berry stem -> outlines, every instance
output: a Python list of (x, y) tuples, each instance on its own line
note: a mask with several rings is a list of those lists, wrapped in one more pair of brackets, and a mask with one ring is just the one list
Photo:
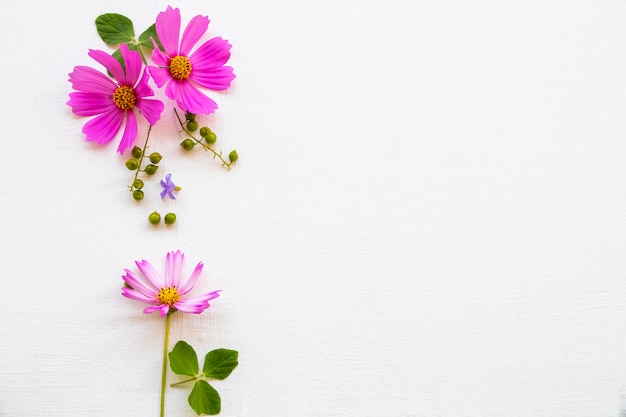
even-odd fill
[(231, 163), (226, 161), (222, 156), (222, 153), (216, 151), (211, 147), (207, 145), (201, 140), (197, 139), (194, 134), (187, 129), (184, 124), (176, 109), (174, 109), (175, 114), (182, 129), (197, 145), (201, 145), (204, 149), (209, 151), (213, 154), (214, 158), (219, 158), (222, 162), (222, 166), (225, 166), (227, 170), (231, 170)]
[(141, 169), (143, 162), (143, 160), (145, 156), (145, 152), (147, 148), (147, 147), (152, 126), (153, 125), (149, 125), (149, 128), (147, 133), (145, 142), (139, 160), (139, 164), (135, 172), (134, 178), (129, 187), (131, 194), (135, 189), (134, 184), (136, 179), (138, 178), (138, 173), (144, 171)]

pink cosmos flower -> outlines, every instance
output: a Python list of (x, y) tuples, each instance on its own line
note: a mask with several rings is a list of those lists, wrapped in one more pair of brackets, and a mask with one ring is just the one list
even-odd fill
[(162, 318), (172, 310), (187, 313), (199, 314), (210, 306), (207, 302), (219, 296), (220, 290), (193, 297), (182, 298), (192, 290), (201, 273), (203, 266), (202, 262), (198, 263), (186, 283), (181, 283), (181, 279), (184, 256), (180, 251), (168, 253), (166, 258), (165, 277), (161, 276), (150, 263), (144, 260), (135, 262), (143, 276), (143, 279), (127, 269), (122, 277), (127, 285), (122, 288), (122, 295), (151, 305), (142, 311), (147, 315), (158, 310)]
[(130, 51), (126, 44), (121, 44), (120, 49), (124, 63), (124, 67), (112, 56), (103, 51), (95, 50), (89, 50), (89, 56), (104, 66), (112, 75), (115, 81), (106, 75), (92, 68), (85, 66), (76, 66), (69, 75), (72, 86), (77, 92), (70, 93), (70, 99), (67, 103), (75, 114), (81, 116), (97, 116), (86, 123), (82, 129), (87, 141), (93, 141), (102, 144), (110, 142), (120, 130), (125, 118), (126, 123), (123, 135), (117, 150), (121, 154), (133, 145), (137, 134), (137, 118), (135, 110), (139, 111), (153, 126), (159, 119), (164, 106), (161, 101), (144, 98), (155, 95), (153, 91), (148, 85), (149, 76), (145, 69), (140, 77), (142, 66), (142, 61), (138, 51)]
[(180, 10), (168, 6), (166, 11), (159, 13), (156, 20), (156, 32), (165, 52), (159, 49), (155, 41), (151, 60), (157, 65), (148, 67), (150, 74), (159, 88), (167, 84), (165, 92), (170, 99), (175, 100), (181, 109), (196, 114), (209, 114), (214, 112), (218, 106), (213, 100), (205, 95), (199, 90), (198, 86), (214, 90), (224, 90), (228, 88), (235, 77), (232, 67), (224, 66), (230, 56), (231, 45), (225, 40), (219, 37), (213, 38), (207, 41), (190, 54), (191, 50), (208, 29), (209, 21), (208, 17), (199, 15), (193, 18), (185, 29), (179, 43), (181, 21)]

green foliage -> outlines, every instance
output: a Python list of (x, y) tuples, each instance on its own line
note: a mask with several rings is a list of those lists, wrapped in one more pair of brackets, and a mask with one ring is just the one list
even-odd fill
[(238, 352), (236, 351), (222, 348), (214, 350), (206, 354), (203, 370), (203, 375), (206, 377), (222, 380), (229, 376), (238, 364)]
[(140, 45), (149, 49), (153, 49), (153, 44), (150, 39), (152, 37), (156, 42), (158, 47), (162, 50), (163, 48), (156, 32), (155, 24), (153, 24), (141, 34), (138, 39)]
[(187, 342), (180, 340), (182, 341), (177, 342), (173, 349), (169, 354), (170, 366), (173, 372), (179, 375), (195, 376), (199, 373), (198, 359), (195, 351)]
[(188, 401), (191, 407), (198, 415), (203, 414), (213, 415), (221, 413), (221, 399), (217, 391), (207, 382), (203, 380), (198, 380), (195, 384), (188, 398)]
[(131, 41), (135, 35), (132, 21), (128, 18), (120, 14), (114, 13), (107, 13), (97, 17), (95, 23), (99, 35), (107, 45), (117, 45)]
[(204, 414), (214, 415), (219, 413), (221, 409), (221, 400), (217, 391), (206, 381), (201, 378), (210, 378), (222, 380), (229, 376), (238, 364), (238, 352), (233, 350), (225, 349), (216, 349), (206, 354), (202, 373), (199, 373), (197, 355), (194, 349), (190, 345), (183, 341), (178, 341), (174, 348), (169, 354), (170, 366), (173, 372), (179, 375), (191, 376), (191, 378), (171, 385), (178, 385), (189, 382), (195, 381), (191, 392), (188, 398), (188, 401), (193, 410), (199, 415)]

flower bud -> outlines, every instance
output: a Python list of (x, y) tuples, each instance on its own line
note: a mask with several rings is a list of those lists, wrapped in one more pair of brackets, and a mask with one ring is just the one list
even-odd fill
[(176, 215), (173, 213), (167, 213), (164, 217), (164, 223), (168, 225), (175, 223), (176, 219)]
[(159, 213), (155, 211), (148, 216), (148, 220), (151, 224), (155, 225), (159, 223), (161, 219), (161, 217)]
[(154, 152), (150, 154), (149, 158), (150, 162), (154, 164), (158, 164), (161, 161), (162, 157), (159, 153), (155, 152)]
[(131, 152), (132, 156), (136, 159), (140, 159), (143, 154), (143, 153), (142, 149), (137, 146), (134, 146)]
[(132, 194), (133, 198), (138, 201), (142, 200), (144, 197), (144, 192), (141, 190), (134, 190)]
[(193, 149), (195, 145), (194, 141), (192, 139), (186, 138), (188, 139), (183, 140), (180, 144), (181, 147), (186, 150), (189, 151)]
[(191, 132), (195, 132), (198, 128), (198, 123), (194, 120), (189, 120), (187, 124), (187, 130)]
[(127, 160), (125, 164), (128, 169), (130, 170), (134, 170), (138, 169), (139, 165), (139, 161), (138, 160), (133, 158), (134, 159), (131, 159)]
[(133, 183), (133, 187), (136, 189), (140, 189), (143, 188), (144, 184), (144, 183), (141, 179), (137, 178), (138, 179), (135, 179)]
[(201, 127), (199, 133), (201, 137), (206, 138), (207, 136), (211, 131), (207, 126)]
[(185, 116), (186, 120), (191, 121), (196, 119), (196, 115), (187, 111), (185, 114)]
[(213, 132), (211, 130), (205, 138), (206, 142), (211, 145), (215, 143), (217, 139), (216, 134)]
[(145, 167), (144, 172), (148, 175), (153, 175), (157, 172), (158, 168), (158, 166), (156, 165), (150, 164)]
[(230, 152), (228, 156), (231, 163), (233, 163), (238, 160), (238, 155), (236, 150), (234, 150)]

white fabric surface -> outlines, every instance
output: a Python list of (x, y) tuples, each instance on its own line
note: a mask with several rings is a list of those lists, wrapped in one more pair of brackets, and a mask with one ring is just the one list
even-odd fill
[[(117, 12), (134, 19), (137, 32), (150, 25), (168, 1), (4, 1), (0, 7), (0, 36), (2, 40), (0, 162), (3, 169), (0, 239), (3, 285), (0, 356), (0, 417), (142, 417), (158, 414), (163, 320), (141, 314), (142, 305), (120, 296), (121, 274), (139, 258), (162, 266), (167, 250), (183, 249), (188, 272), (200, 259), (206, 264), (199, 290), (224, 290), (202, 316), (177, 316), (173, 321), (172, 342), (182, 338), (202, 352), (222, 346), (240, 351), (240, 365), (226, 381), (214, 383), (223, 398), (223, 416), (337, 416), (608, 417), (625, 415), (626, 369), (626, 116), (626, 2), (571, 0), (479, 1), (187, 1), (178, 3), (185, 23), (196, 14), (210, 15), (210, 35), (230, 39), (236, 79), (228, 93), (213, 94), (221, 110), (201, 120), (216, 130), (219, 150), (237, 149), (241, 160), (227, 173), (204, 152), (182, 153), (170, 105), (150, 143), (165, 155), (159, 175), (170, 171), (182, 188), (175, 202), (161, 202), (155, 194), (137, 205), (126, 192), (130, 177), (113, 143), (102, 148), (86, 143), (80, 130), (86, 119), (73, 116), (66, 104), (70, 87), (66, 77), (75, 65), (92, 65), (87, 49), (105, 49), (92, 23), (100, 13)], [(194, 416), (186, 404), (186, 390), (167, 390), (167, 416)], [(153, 210), (177, 212), (176, 226), (154, 230), (144, 219)]]

